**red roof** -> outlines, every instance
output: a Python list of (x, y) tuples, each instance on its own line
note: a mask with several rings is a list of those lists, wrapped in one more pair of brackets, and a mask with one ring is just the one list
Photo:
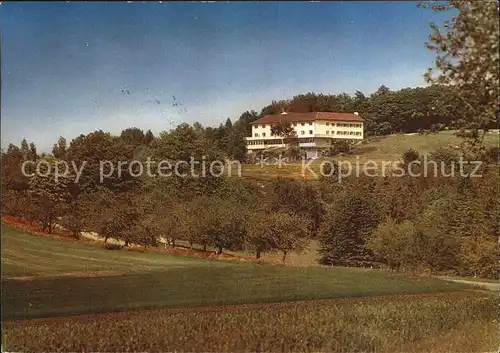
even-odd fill
[(307, 113), (291, 113), (271, 115), (267, 115), (262, 118), (255, 121), (250, 124), (263, 124), (276, 123), (280, 121), (299, 122), (313, 121), (317, 120), (332, 121), (353, 121), (362, 122), (365, 120), (356, 114), (350, 113), (322, 112), (311, 112)]

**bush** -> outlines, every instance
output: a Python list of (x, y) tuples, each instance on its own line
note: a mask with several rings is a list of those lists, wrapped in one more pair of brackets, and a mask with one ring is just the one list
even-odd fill
[(495, 146), (487, 149), (485, 153), (485, 158), (488, 163), (491, 163), (496, 164), (500, 163), (500, 147), (496, 146)]
[(484, 236), (470, 236), (463, 239), (461, 246), (461, 257), (462, 261), (465, 266), (466, 274), (476, 276), (487, 278), (499, 278), (500, 272), (500, 265), (499, 261), (500, 257), (500, 251), (497, 240), (492, 237)]
[(328, 153), (330, 156), (334, 156), (339, 154), (342, 153), (348, 153), (350, 150), (350, 144), (345, 140), (334, 140), (332, 143), (331, 147), (329, 149)]
[(405, 151), (402, 156), (403, 162), (406, 165), (414, 161), (419, 160), (420, 156), (419, 152), (417, 150), (413, 149), (409, 149)]
[(367, 241), (367, 248), (371, 250), (376, 255), (378, 259), (387, 264), (391, 269), (410, 268), (415, 268), (420, 264), (416, 257), (418, 253), (418, 249), (416, 249), (415, 244), (417, 233), (415, 226), (408, 220), (398, 224), (391, 218), (387, 218), (385, 222), (381, 223), (374, 231)]

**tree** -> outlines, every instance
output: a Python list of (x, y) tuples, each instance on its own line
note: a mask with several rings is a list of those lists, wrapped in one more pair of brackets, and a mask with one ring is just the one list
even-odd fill
[(399, 167), (404, 169), (405, 173), (416, 173), (417, 167), (419, 167), (412, 163), (416, 162), (420, 160), (420, 155), (418, 151), (410, 148), (404, 152), (402, 156), (402, 160), (399, 164)]
[(374, 198), (374, 193), (369, 184), (364, 185), (361, 183), (368, 183), (364, 180), (359, 180), (354, 184), (344, 189), (342, 193), (338, 195), (337, 200), (334, 204), (329, 206), (319, 229), (319, 236), (321, 247), (319, 251), (322, 263), (333, 265), (352, 265), (356, 266), (365, 265), (371, 262), (372, 258), (371, 252), (365, 246), (365, 242), (367, 238), (379, 223), (380, 219), (380, 211), (379, 206)]
[(238, 121), (230, 128), (229, 133), (227, 133), (225, 149), (228, 155), (234, 159), (239, 161), (243, 161), (246, 159), (247, 153), (246, 143), (245, 139), (246, 135), (246, 130), (244, 125)]
[(26, 139), (27, 138), (23, 138), (22, 142), (21, 143), (21, 147), (20, 149), (25, 159), (25, 160), (30, 159), (30, 150), (29, 145)]
[(282, 211), (298, 215), (308, 220), (309, 230), (312, 236), (315, 236), (320, 223), (324, 210), (317, 191), (309, 182), (291, 180), (289, 179), (277, 178), (269, 183), (266, 191), (265, 204), (268, 211), (275, 212)]
[(250, 136), (252, 132), (252, 127), (251, 123), (259, 119), (259, 117), (258, 113), (252, 110), (253, 111), (246, 111), (242, 113), (238, 121), (239, 122), (244, 126), (245, 130), (245, 136)]
[(339, 154), (340, 153), (348, 153), (350, 150), (350, 144), (345, 140), (335, 139), (334, 141), (333, 139), (331, 146), (329, 150), (329, 155), (334, 156)]
[(65, 214), (67, 207), (67, 200), (69, 196), (68, 188), (68, 184), (72, 182), (71, 176), (61, 176), (57, 177), (52, 172), (58, 160), (53, 158), (45, 158), (46, 164), (40, 164), (40, 173), (37, 173), (29, 179), (29, 185), (28, 192), (38, 210), (38, 219), (42, 227), (42, 231), (46, 231), (50, 234), (56, 224), (57, 219)]
[(245, 242), (248, 248), (254, 251), (256, 259), (260, 259), (262, 254), (266, 252), (275, 251), (274, 245), (272, 241), (272, 236), (269, 225), (268, 216), (265, 212), (254, 212), (250, 217), (248, 227), (248, 233)]
[(291, 252), (301, 252), (308, 247), (310, 240), (310, 234), (307, 220), (300, 216), (284, 212), (278, 212), (270, 215), (266, 223), (269, 228), (269, 233), (271, 248), (275, 249), (282, 252), (282, 262), (285, 263), (287, 255)]
[(193, 216), (189, 214), (189, 210), (185, 202), (179, 201), (181, 202), (173, 202), (169, 205), (165, 204), (161, 207), (151, 211), (151, 217), (158, 227), (158, 235), (162, 235), (172, 247), (176, 246), (176, 240), (189, 240), (192, 248), (194, 238), (190, 238), (190, 231), (192, 228), (191, 221), (197, 221), (188, 219)]
[(73, 177), (67, 185), (66, 207), (64, 215), (59, 220), (61, 226), (69, 230), (75, 238), (79, 238), (81, 232), (87, 229), (91, 215), (89, 211), (93, 209), (95, 200), (91, 198), (89, 194), (83, 193), (78, 183), (74, 183)]
[(283, 120), (281, 120), (271, 126), (271, 134), (280, 137), (282, 141), (282, 145), (284, 144), (284, 140), (286, 139), (290, 139), (294, 137), (296, 137), (296, 133), (293, 127), (289, 121)]
[(53, 146), (52, 153), (54, 157), (62, 160), (66, 159), (67, 149), (67, 145), (66, 140), (65, 138), (61, 136), (58, 140), (58, 142)]
[(31, 159), (34, 160), (38, 159), (37, 149), (35, 144), (32, 141), (29, 146)]
[(216, 165), (215, 161), (222, 163), (225, 159), (224, 153), (207, 138), (203, 135), (198, 134), (193, 127), (188, 124), (181, 124), (171, 131), (167, 132), (162, 132), (156, 140), (151, 152), (153, 159), (158, 161), (167, 160), (178, 169), (176, 173), (173, 166), (171, 171), (172, 175), (168, 179), (163, 178), (166, 182), (174, 184), (177, 195), (180, 199), (188, 200), (197, 196), (214, 192), (219, 184), (223, 181), (223, 174), (225, 166)]
[(195, 212), (198, 224), (196, 231), (199, 240), (197, 242), (205, 246), (210, 245), (216, 248), (218, 255), (222, 253), (223, 249), (234, 250), (240, 250), (243, 246), (247, 228), (246, 225), (246, 216), (245, 212), (231, 201), (218, 198), (200, 197), (194, 204), (196, 208)]
[(125, 143), (134, 147), (136, 147), (144, 143), (146, 137), (142, 129), (135, 127), (131, 127), (133, 128), (128, 128), (121, 131), (120, 137)]
[[(131, 175), (128, 163), (137, 158), (134, 146), (128, 144), (121, 138), (99, 130), (85, 135), (81, 135), (71, 141), (66, 153), (66, 160), (80, 168), (84, 166), (79, 182), (83, 189), (93, 190), (100, 186), (105, 186), (113, 190), (130, 191), (140, 186), (142, 180)], [(111, 172), (110, 176), (101, 178), (102, 175), (100, 170), (101, 162), (107, 162), (103, 167), (103, 173), (107, 174)], [(119, 176), (118, 172), (118, 162), (128, 162), (121, 166), (121, 171)]]
[(383, 95), (391, 92), (391, 90), (387, 87), (385, 85), (381, 85), (377, 90), (372, 96), (374, 96)]
[(246, 242), (249, 247), (254, 251), (257, 259), (261, 258), (261, 253), (281, 251), (282, 255), (282, 262), (285, 263), (287, 255), (291, 252), (301, 252), (309, 245), (310, 239), (308, 220), (303, 217), (283, 211), (270, 213), (261, 210), (260, 212), (256, 212), (250, 217)]
[[(458, 10), (458, 14), (451, 21), (445, 21), (443, 31), (434, 23), (430, 24), (432, 31), (426, 46), (436, 53), (435, 66), (438, 75), (434, 75), (434, 69), (430, 68), (426, 74), (426, 81), (434, 83), (438, 83), (453, 86), (467, 107), (466, 113), (467, 121), (463, 127), (467, 129), (460, 132), (459, 136), (464, 137), (469, 143), (470, 152), (474, 154), (482, 152), (483, 148), (482, 143), (488, 126), (499, 123), (499, 73), (500, 69), (499, 48), (499, 12), (498, 1), (452, 0), (451, 1), (434, 3), (433, 10), (437, 11)], [(428, 7), (428, 4), (420, 4), (421, 7)]]
[(119, 232), (119, 229), (114, 230), (114, 223), (112, 220), (119, 207), (119, 198), (110, 190), (102, 186), (98, 186), (96, 189), (86, 194), (89, 196), (84, 200), (89, 201), (89, 205), (85, 209), (87, 212), (87, 228), (103, 237), (106, 244), (108, 238), (112, 237)]
[[(21, 169), (23, 162), (27, 160), (25, 155), (15, 144), (9, 144), (7, 152), (2, 153), (1, 164), (2, 187), (5, 189), (10, 189), (22, 193), (26, 192), (28, 188), (28, 177), (22, 173)], [(26, 170), (30, 175), (33, 171), (32, 165), (27, 165)]]
[(398, 223), (388, 216), (386, 220), (379, 225), (368, 238), (366, 244), (367, 248), (373, 252), (376, 257), (387, 264), (389, 268), (398, 270), (402, 267), (406, 269), (415, 269), (420, 263), (418, 256), (421, 249), (417, 248), (416, 243), (417, 231), (414, 225), (409, 221)]
[(143, 243), (143, 234), (137, 231), (144, 219), (141, 207), (133, 194), (123, 192), (115, 196), (111, 202), (108, 202), (109, 208), (107, 209), (105, 217), (100, 217), (100, 221), (98, 224), (98, 232), (100, 235), (105, 237), (105, 243), (109, 237), (111, 238), (124, 241), (125, 246), (135, 243), (135, 244), (139, 244)]
[(151, 145), (151, 144), (154, 140), (154, 135), (151, 130), (148, 129), (145, 135), (144, 134), (143, 144), (147, 145), (147, 146)]

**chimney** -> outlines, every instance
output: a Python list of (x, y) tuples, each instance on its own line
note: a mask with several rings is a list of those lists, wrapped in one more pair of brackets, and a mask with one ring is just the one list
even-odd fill
[(359, 113), (358, 112), (354, 112), (355, 115), (359, 115)]

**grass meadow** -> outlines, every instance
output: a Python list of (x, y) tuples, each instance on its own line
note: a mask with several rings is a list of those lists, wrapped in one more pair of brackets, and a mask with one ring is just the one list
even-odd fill
[[(263, 182), (275, 179), (277, 177), (297, 179), (315, 180), (320, 174), (320, 166), (323, 161), (332, 160), (339, 162), (351, 162), (354, 166), (357, 161), (362, 165), (367, 161), (373, 161), (381, 168), (383, 162), (395, 162), (401, 159), (402, 154), (409, 149), (414, 149), (423, 154), (433, 152), (440, 148), (453, 148), (459, 146), (462, 140), (454, 135), (457, 132), (450, 130), (428, 135), (412, 134), (396, 134), (383, 137), (377, 137), (372, 139), (361, 145), (357, 145), (350, 155), (342, 156), (319, 158), (310, 164), (310, 169), (314, 171), (316, 175), (308, 171), (302, 174), (302, 162), (295, 163), (287, 165), (259, 165), (243, 164), (241, 173), (243, 177), (257, 180)], [(499, 135), (497, 129), (488, 133), (485, 137), (484, 144), (488, 147), (498, 146)], [(232, 168), (232, 175), (237, 175), (237, 168)]]
[[(466, 284), (368, 269), (312, 266), (281, 266), (179, 256), (158, 252), (141, 252), (122, 250), (105, 250), (101, 244), (90, 244), (66, 238), (32, 235), (2, 224), (2, 348), (7, 351), (37, 352), (42, 351), (97, 351), (101, 352), (160, 351), (224, 352), (249, 351), (263, 352), (360, 351), (383, 352), (445, 352), (454, 351), (481, 352), (494, 350), (498, 333), (498, 299), (489, 292), (479, 290)], [(472, 340), (463, 338), (472, 334), (476, 339)]]
[(4, 347), (9, 351), (37, 352), (42, 351), (90, 351), (109, 352), (138, 351), (241, 352), (245, 351), (264, 352), (360, 352), (489, 352), (497, 350), (498, 324), (498, 300), (491, 295), (469, 292), (440, 294), (414, 295), (283, 303), (266, 305), (252, 305), (218, 308), (145, 311), (78, 317), (9, 322), (4, 324)]
[(353, 268), (303, 267), (265, 265), (193, 258), (151, 252), (141, 253), (122, 250), (118, 251), (105, 250), (101, 247), (39, 236), (28, 235), (4, 225), (2, 232), (2, 306), (4, 319), (14, 319), (83, 314), (170, 307), (193, 307), (352, 297), (359, 297), (411, 293), (427, 293), (459, 290), (467, 287), (466, 285), (424, 277), (413, 277), (376, 270)]

